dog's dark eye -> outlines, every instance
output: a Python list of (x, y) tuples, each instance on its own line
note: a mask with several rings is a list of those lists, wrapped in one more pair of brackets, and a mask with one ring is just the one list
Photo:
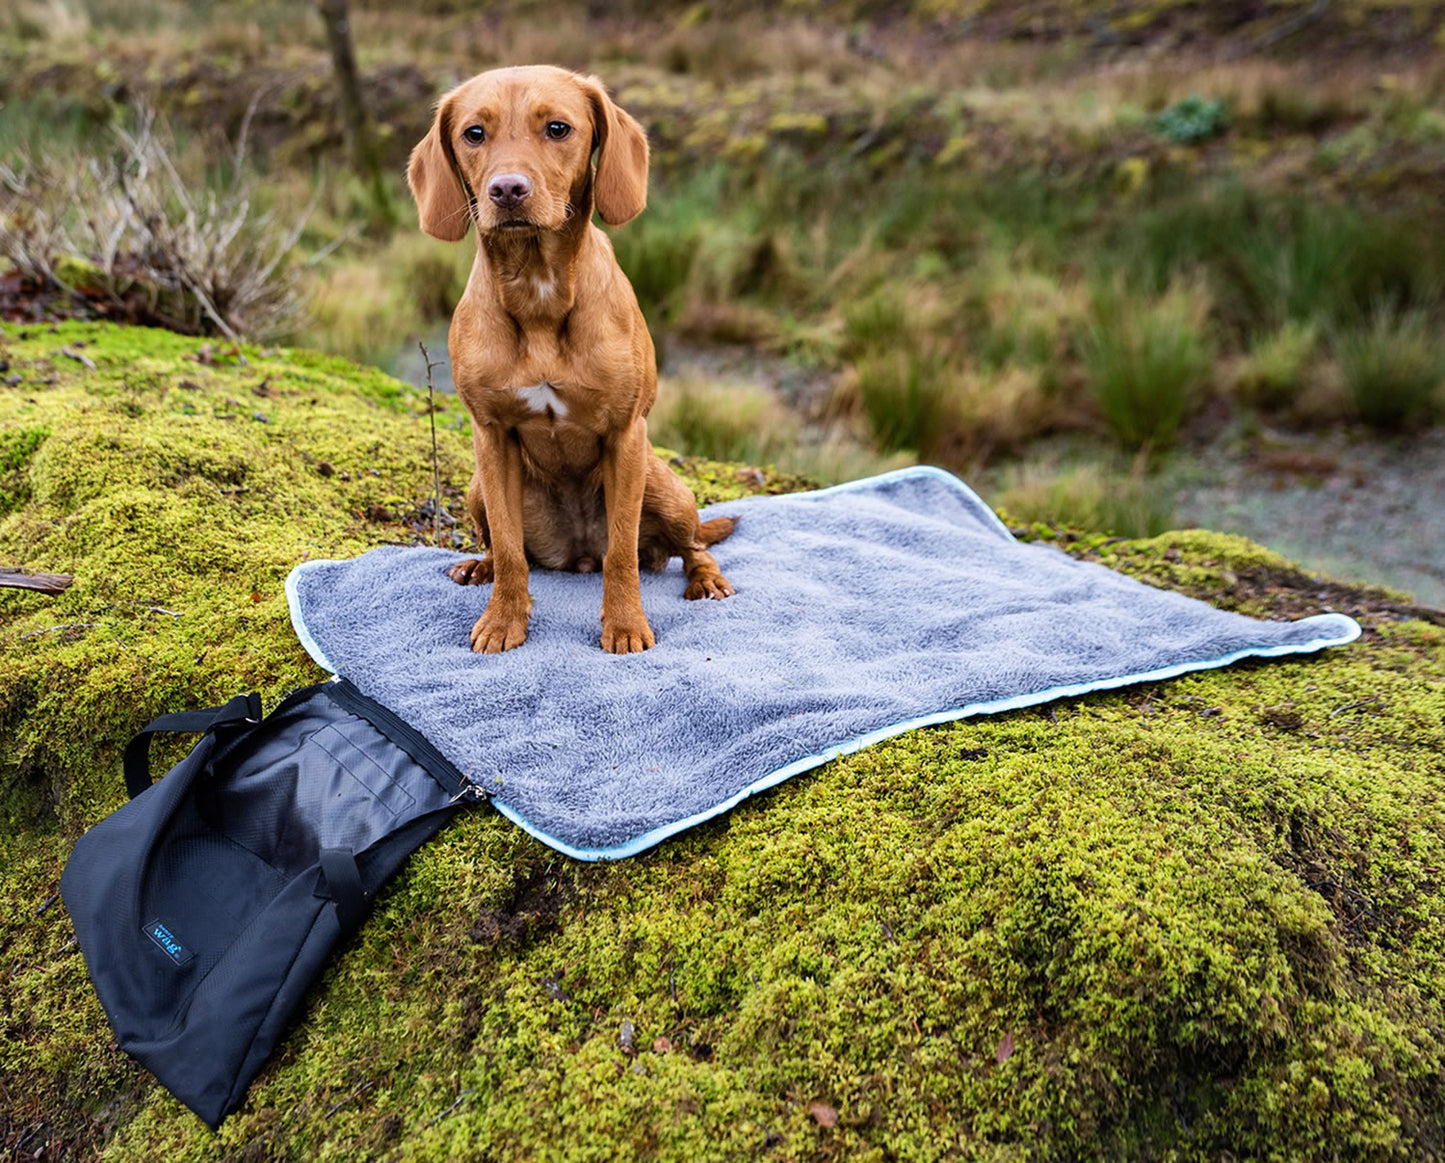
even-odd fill
[(462, 136), (469, 144), (481, 144), (485, 138), (485, 130), (479, 125), (473, 125), (466, 128), (463, 132)]
[(566, 138), (572, 131), (571, 127), (565, 123), (558, 121), (551, 121), (546, 126), (545, 132), (549, 139), (561, 141)]

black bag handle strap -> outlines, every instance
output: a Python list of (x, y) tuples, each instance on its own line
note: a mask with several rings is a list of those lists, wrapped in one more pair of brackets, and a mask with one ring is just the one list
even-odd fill
[(328, 897), (336, 906), (339, 922), (343, 932), (352, 929), (364, 919), (367, 911), (366, 897), (362, 887), (359, 870), (353, 852), (343, 848), (322, 848), (319, 855), (323, 879), (316, 894)]
[(205, 732), (230, 723), (260, 723), (262, 716), (262, 704), (257, 693), (236, 696), (224, 705), (199, 710), (162, 714), (136, 734), (126, 747), (123, 758), (123, 771), (129, 796), (133, 799), (151, 785), (149, 766), (149, 747), (151, 736), (158, 732)]

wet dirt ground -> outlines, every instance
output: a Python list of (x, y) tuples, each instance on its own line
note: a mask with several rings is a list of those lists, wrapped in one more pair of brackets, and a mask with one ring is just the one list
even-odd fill
[(1445, 431), (1436, 430), (1378, 439), (1355, 432), (1300, 434), (1265, 432), (1244, 440), (1223, 440), (1203, 450), (1185, 471), (1175, 499), (1175, 525), (1208, 528), (1243, 535), (1283, 554), (1306, 568), (1345, 581), (1367, 581), (1411, 593), (1419, 604), (1445, 609)]

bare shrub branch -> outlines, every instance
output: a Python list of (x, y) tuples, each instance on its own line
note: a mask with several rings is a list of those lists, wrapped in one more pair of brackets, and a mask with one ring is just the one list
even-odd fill
[(196, 164), (184, 165), (174, 138), (152, 112), (142, 110), (131, 127), (114, 129), (114, 147), (107, 155), (54, 157), (22, 154), (14, 164), (0, 163), (0, 255), (41, 286), (73, 291), (61, 274), (68, 259), (93, 268), (105, 292), (118, 304), (146, 298), (147, 314), (180, 330), (218, 333), (230, 339), (265, 339), (294, 331), (302, 322), (306, 305), (291, 271), (294, 250), (315, 203), (289, 228), (283, 228), (273, 212), (258, 209), (254, 182), (245, 165), (250, 113), (232, 150), (229, 175), (207, 182)]

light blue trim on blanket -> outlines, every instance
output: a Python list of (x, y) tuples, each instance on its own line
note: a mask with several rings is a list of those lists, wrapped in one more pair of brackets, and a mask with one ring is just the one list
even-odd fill
[(1191, 672), (1224, 667), (1251, 657), (1268, 658), (1314, 652), (1329, 646), (1345, 645), (1361, 636), (1361, 627), (1349, 616), (1331, 613), (1299, 620), (1295, 625), (1312, 624), (1334, 627), (1336, 632), (1301, 644), (1240, 650), (1217, 659), (1172, 666), (1145, 673), (1053, 688), (1044, 691), (950, 709), (883, 727), (776, 769), (709, 810), (652, 830), (627, 843), (608, 848), (577, 848), (547, 834), (506, 804), (495, 800), (495, 806), (504, 816), (542, 842), (564, 854), (583, 861), (613, 860), (634, 856), (679, 833), (729, 811), (747, 798), (776, 786), (794, 776), (911, 730), (975, 716), (997, 714), (1139, 683), (1172, 679)]
[[(1020, 639), (1019, 650), (1048, 648), (1047, 633), (1067, 640), (1077, 636), (1071, 629), (1059, 630), (1059, 623), (1075, 616), (1076, 604), (1098, 618), (1094, 591), (1106, 590), (1102, 608), (1105, 617), (1121, 617), (1123, 630), (1132, 628), (1128, 603), (1138, 600), (1142, 608), (1168, 606), (1168, 611), (1141, 614), (1156, 620), (1150, 624), (1157, 636), (1159, 619), (1182, 618), (1185, 630), (1196, 630), (1193, 619), (1223, 641), (1246, 641), (1237, 648), (1199, 658), (1181, 658), (1164, 665), (1102, 675), (1085, 681), (1060, 683), (1041, 689), (976, 701), (908, 717), (818, 746), (816, 741), (805, 756), (794, 758), (676, 819), (666, 819), (612, 844), (589, 844), (579, 838), (558, 835), (508, 799), (519, 793), (508, 787), (500, 771), (493, 785), (467, 767), (464, 757), (475, 753), (491, 762), (488, 748), (495, 740), (475, 732), (464, 749), (435, 736), (447, 733), (457, 716), (440, 709), (436, 723), (415, 723), (416, 716), (400, 711), (437, 743), (448, 756), (491, 797), (498, 810), (537, 839), (574, 858), (587, 861), (622, 858), (640, 853), (667, 838), (730, 810), (742, 801), (807, 770), (909, 730), (979, 715), (1000, 713), (1133, 684), (1173, 678), (1193, 672), (1226, 666), (1249, 657), (1276, 658), (1349, 643), (1362, 633), (1358, 624), (1347, 616), (1330, 612), (1287, 624), (1257, 622), (1134, 582), (1095, 565), (1075, 562), (1055, 550), (1019, 544), (995, 513), (968, 487), (951, 474), (932, 467), (914, 467), (809, 493), (754, 498), (715, 507), (714, 512), (740, 514), (744, 520), (734, 538), (717, 549), (726, 573), (731, 559), (743, 569), (768, 568), (779, 553), (795, 552), (785, 568), (828, 574), (830, 543), (841, 556), (871, 552), (874, 544), (887, 553), (895, 550), (885, 539), (895, 523), (900, 531), (896, 561), (890, 558), (878, 572), (886, 580), (892, 570), (904, 576), (912, 569), (948, 573), (938, 558), (941, 552), (957, 548), (948, 538), (957, 532), (959, 546), (969, 549), (968, 537), (982, 537), (976, 553), (983, 560), (983, 577), (997, 552), (986, 548), (986, 543), (1008, 543), (1011, 553), (1028, 555), (1026, 562), (1015, 562), (1012, 576), (1000, 562), (1000, 576), (1004, 585), (1022, 586), (1052, 571), (1063, 579), (1060, 584), (1079, 591), (1054, 609), (1044, 609), (1039, 594), (1031, 594), (1015, 608), (1004, 608), (1004, 616), (1018, 620), (1027, 634), (1030, 618), (1049, 627), (1041, 644)], [(368, 610), (385, 618), (402, 603), (388, 604), (378, 593), (398, 570), (411, 570), (407, 576), (430, 576), (434, 566), (421, 567), (436, 557), (451, 558), (435, 550), (375, 550), (351, 562), (309, 561), (296, 567), (286, 581), (286, 592), (292, 619), (303, 647), (318, 664), (334, 673), (344, 673), (371, 695), (390, 705), (387, 677), (376, 670), (398, 665), (386, 657), (394, 651), (362, 646), (366, 637), (351, 622), (365, 623)], [(619, 669), (602, 672), (614, 676), (619, 689), (628, 683), (667, 680), (677, 683), (680, 721), (686, 723), (688, 701), (704, 697), (698, 666), (701, 653), (713, 642), (721, 651), (730, 640), (724, 635), (739, 632), (735, 625), (708, 623), (710, 602), (690, 603), (674, 626), (677, 635), (702, 635), (663, 668), (659, 648), (637, 657), (611, 659), (597, 651), (594, 632), (590, 645), (558, 638), (565, 632), (575, 634), (577, 619), (554, 621), (549, 628), (552, 638), (548, 647), (533, 646), (534, 636), (540, 643), (547, 632), (538, 624), (562, 598), (575, 603), (578, 594), (586, 593), (594, 612), (601, 590), (573, 588), (588, 583), (574, 576), (535, 571), (533, 589), (549, 588), (547, 593), (538, 593), (533, 635), (520, 651), (489, 659), (498, 682), (528, 689), (523, 671), (495, 663), (495, 658), (520, 659), (532, 650), (539, 659), (544, 648), (555, 652), (545, 666), (579, 666), (590, 671), (613, 664)], [(487, 588), (441, 587), (434, 593), (451, 606), (437, 617), (457, 617), (456, 603), (466, 600), (472, 617), (484, 606)], [(454, 664), (450, 658), (460, 652), (451, 645), (431, 647), (422, 642), (424, 662), (474, 668), (480, 664), (469, 655)], [(413, 697), (408, 707), (420, 707), (423, 714), (432, 713), (427, 698), (414, 696), (429, 678), (445, 686), (447, 679), (439, 668), (434, 675), (406, 676), (398, 689), (405, 693), (407, 681), (412, 683)], [(529, 736), (548, 733), (548, 721), (533, 721), (521, 741), (534, 749), (561, 746), (558, 742)], [(856, 509), (875, 503), (869, 499), (840, 506), (834, 504), (854, 494), (872, 494), (882, 507), (857, 518)], [(556, 735), (588, 734), (595, 724), (558, 724)], [(406, 617), (397, 616), (398, 623), (412, 628), (405, 632), (415, 639), (424, 632), (415, 627), (427, 625), (408, 612)], [(800, 703), (807, 716), (832, 714), (826, 706), (820, 711)], [(1006, 636), (995, 649), (1008, 653), (1014, 642)], [(751, 528), (758, 541), (751, 549), (743, 543)], [(857, 537), (849, 541), (850, 521), (860, 522)], [(810, 589), (792, 595), (793, 602), (813, 597)], [(783, 522), (762, 520), (766, 514), (786, 514)], [(647, 787), (639, 791), (627, 785), (618, 794), (632, 791), (646, 799)], [(822, 539), (805, 547), (791, 545), (811, 537)], [(886, 689), (891, 675), (885, 670), (877, 681)], [(824, 579), (809, 575), (799, 584), (812, 585)], [(651, 611), (662, 599), (647, 597), (645, 580), (645, 597)], [(775, 615), (784, 628), (789, 625), (785, 612)], [(1011, 672), (1001, 682), (1022, 682)], [(789, 579), (781, 578), (777, 592), (785, 591)], [(591, 771), (598, 770), (596, 754), (591, 753)], [(619, 763), (637, 758), (618, 752)], [(925, 667), (924, 682), (932, 682), (932, 672)], [(1117, 600), (1123, 612), (1116, 615), (1111, 603)], [(766, 588), (766, 576), (754, 584)], [(616, 810), (616, 802), (607, 800), (607, 808)], [(977, 565), (971, 581), (978, 584)], [(870, 694), (864, 681), (861, 696)], [(351, 613), (353, 607), (361, 611), (354, 619)], [(334, 666), (332, 656), (344, 665)]]
[(311, 635), (301, 611), (299, 592), (301, 580), (308, 570), (322, 565), (335, 563), (328, 558), (301, 563), (292, 569), (285, 580), (284, 587), (290, 617), (299, 641), (308, 654), (319, 666), (337, 676), (338, 668), (330, 661)]

